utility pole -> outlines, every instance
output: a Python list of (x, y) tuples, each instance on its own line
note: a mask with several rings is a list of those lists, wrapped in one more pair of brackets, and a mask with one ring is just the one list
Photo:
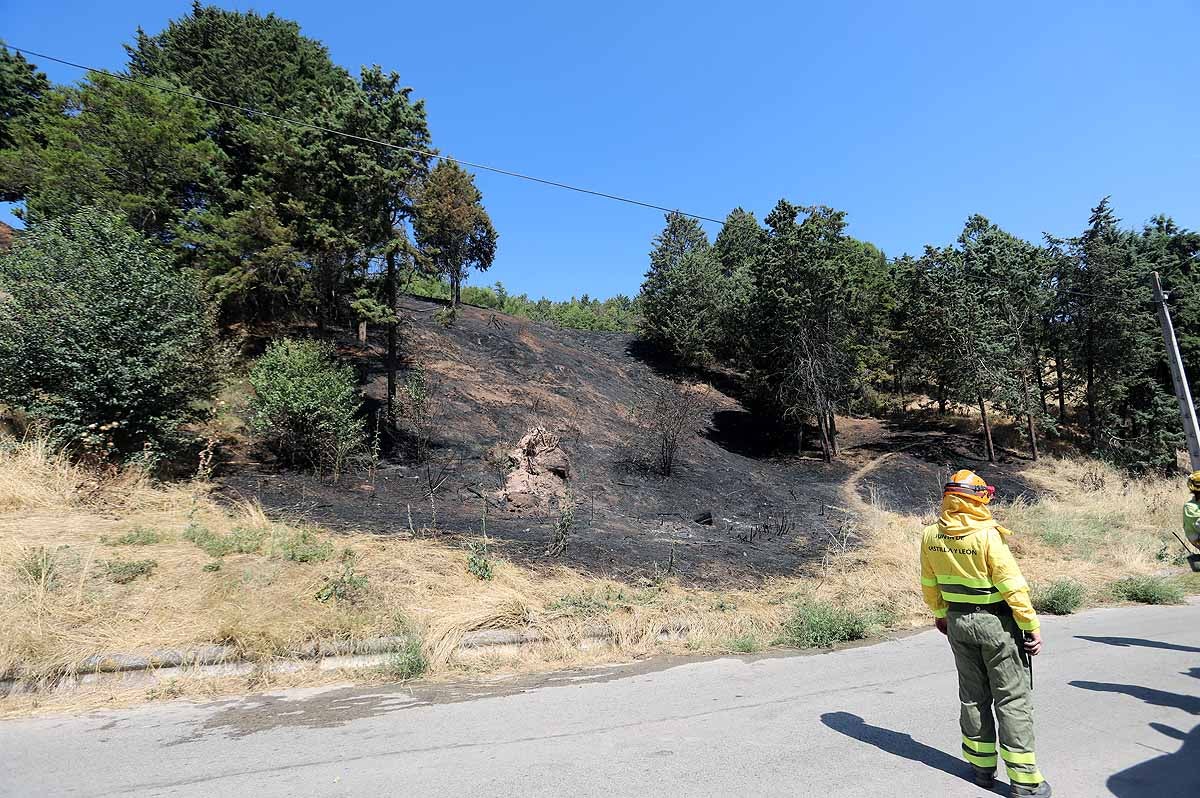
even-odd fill
[(1155, 303), (1161, 326), (1176, 395), (1179, 403), (1181, 415), (1185, 431), (1192, 470), (1200, 470), (1200, 434), (1198, 430), (1197, 418), (1181, 357), (1166, 302), (1167, 296), (1162, 290), (1158, 273), (1154, 272), (1151, 277)]

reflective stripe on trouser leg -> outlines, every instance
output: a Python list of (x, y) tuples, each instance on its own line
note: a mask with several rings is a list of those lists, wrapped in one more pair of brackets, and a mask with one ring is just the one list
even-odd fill
[(948, 632), (958, 674), (960, 705), (960, 726), (962, 734), (962, 750), (964, 758), (974, 766), (982, 770), (994, 770), (997, 764), (996, 749), (996, 731), (992, 713), (992, 697), (983, 656), (980, 648), (972, 639), (971, 620), (956, 614), (951, 620)]
[(999, 753), (1006, 763), (1006, 768), (1010, 781), (1015, 784), (1037, 786), (1043, 781), (1043, 777), (1037, 768), (1035, 755), (1032, 751), (1024, 752), (1015, 752), (1002, 745), (1000, 746)]
[(986, 770), (994, 770), (997, 764), (997, 750), (995, 742), (980, 741), (964, 736), (962, 740), (962, 749), (964, 758), (978, 768)]

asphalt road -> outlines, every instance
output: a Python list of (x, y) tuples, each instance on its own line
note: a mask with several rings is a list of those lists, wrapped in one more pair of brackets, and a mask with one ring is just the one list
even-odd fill
[[(0, 795), (9, 796), (503, 796), (975, 796), (987, 793), (962, 778), (952, 658), (942, 636), (932, 632), (823, 655), (642, 664), (630, 667), (581, 671), (488, 686), (429, 689), (359, 688), (285, 693), (198, 705), (180, 703), (79, 716), (0, 722)], [(1039, 765), (1059, 796), (1200, 797), (1200, 603), (1185, 607), (1107, 609), (1045, 622), (1046, 651), (1035, 662)], [(1007, 784), (997, 784), (994, 794), (1008, 795)]]

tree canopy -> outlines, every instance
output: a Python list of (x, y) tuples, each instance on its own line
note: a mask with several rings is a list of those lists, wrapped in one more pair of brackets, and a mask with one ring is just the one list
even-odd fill
[(836, 415), (864, 405), (879, 391), (893, 391), (903, 404), (916, 393), (927, 392), (944, 414), (951, 405), (974, 409), (981, 422), (982, 453), (991, 460), (1000, 457), (992, 433), (996, 412), (1020, 422), (1030, 457), (1037, 458), (1042, 438), (1076, 435), (1088, 450), (1135, 470), (1172, 468), (1182, 435), (1147, 277), (1157, 270), (1172, 292), (1177, 334), (1192, 369), (1200, 356), (1200, 312), (1185, 299), (1195, 293), (1200, 273), (1200, 236), (1159, 215), (1139, 230), (1123, 229), (1106, 198), (1095, 207), (1082, 234), (1032, 243), (1016, 237), (980, 215), (968, 217), (956, 241), (890, 260), (876, 247), (845, 234), (846, 214), (824, 206), (800, 206), (782, 199), (765, 219), (765, 230), (741, 207), (731, 212), (713, 247), (698, 222), (673, 214), (655, 240), (642, 293), (641, 335), (691, 368), (717, 362), (745, 370), (753, 397), (776, 422), (784, 436), (814, 427), (826, 459), (837, 453)]
[(430, 173), (421, 189), (416, 208), (415, 230), (417, 241), (434, 273), (446, 276), (450, 283), (452, 304), (461, 301), (461, 287), (472, 268), (485, 271), (491, 266), (496, 252), (498, 236), (482, 203), (482, 195), (474, 183), (473, 176), (452, 161), (442, 159)]

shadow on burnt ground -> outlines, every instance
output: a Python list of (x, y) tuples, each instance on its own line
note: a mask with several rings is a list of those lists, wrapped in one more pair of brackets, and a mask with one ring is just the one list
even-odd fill
[[(729, 400), (729, 406), (715, 409), (704, 434), (709, 440), (733, 454), (752, 459), (787, 458), (802, 455), (796, 451), (799, 430), (785, 427), (756, 405), (754, 396), (741, 375), (727, 369), (717, 368), (690, 368), (681, 366), (669, 355), (651, 343), (639, 338), (632, 338), (626, 348), (626, 354), (645, 365), (658, 376), (675, 381), (708, 384)], [(815, 429), (805, 428), (808, 451), (816, 444)]]
[(1027, 455), (997, 445), (997, 462), (989, 463), (983, 453), (983, 447), (978, 435), (961, 431), (961, 421), (932, 420), (919, 413), (870, 422), (878, 426), (878, 434), (866, 436), (843, 449), (844, 454), (866, 462), (876, 458), (880, 461), (859, 481), (858, 492), (864, 500), (874, 499), (888, 509), (926, 516), (939, 500), (942, 486), (951, 473), (963, 468), (974, 470), (997, 487), (998, 500), (1002, 503), (1020, 498), (1034, 499), (1039, 491), (1021, 472), (1033, 461)]
[[(779, 432), (777, 426), (764, 424), (759, 415), (742, 409), (716, 411), (713, 415), (710, 426), (706, 433), (706, 437), (729, 452), (753, 459), (772, 457), (784, 452), (788, 442)], [(793, 436), (790, 442), (794, 452), (795, 440)]]
[(653, 344), (638, 337), (631, 337), (625, 348), (625, 354), (630, 358), (641, 363), (658, 376), (677, 382), (703, 383), (711, 386), (723, 395), (741, 403), (747, 403), (750, 399), (748, 386), (740, 375), (728, 369), (712, 368), (684, 367), (677, 363), (674, 358)]

